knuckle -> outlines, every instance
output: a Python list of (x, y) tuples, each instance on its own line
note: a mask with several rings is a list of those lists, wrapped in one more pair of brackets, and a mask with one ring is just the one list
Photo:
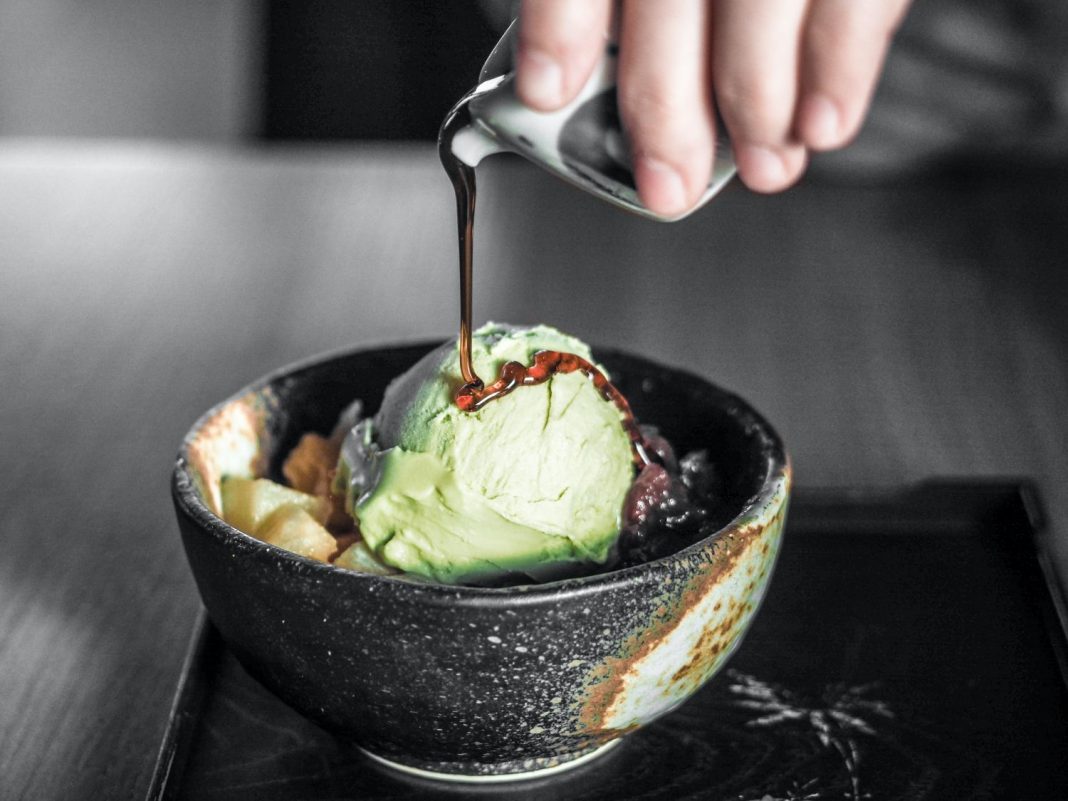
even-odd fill
[(520, 39), (520, 49), (528, 52), (534, 51), (549, 57), (558, 63), (565, 65), (574, 60), (581, 51), (578, 45), (557, 35), (551, 35), (547, 33), (540, 35), (536, 32), (532, 31)]
[(689, 127), (687, 123), (692, 119), (695, 106), (693, 98), (689, 98), (669, 84), (642, 84), (635, 88), (632, 82), (619, 86), (619, 99), (624, 113), (635, 127), (659, 128), (665, 130), (673, 130)]
[(848, 48), (851, 42), (844, 27), (823, 16), (818, 16), (811, 21), (806, 36), (808, 50), (816, 56), (821, 57), (838, 52), (844, 47)]
[(785, 127), (785, 117), (792, 103), (791, 95), (776, 81), (766, 76), (756, 75), (733, 77), (717, 82), (716, 89), (717, 102), (726, 119), (735, 127), (740, 128), (750, 138), (775, 138), (781, 129)]
[(596, 16), (593, 11), (582, 4), (558, 4), (550, 8), (528, 13), (525, 19), (521, 19), (520, 32), (520, 46), (539, 50), (563, 62), (579, 59), (600, 46)]
[(636, 149), (647, 154), (668, 157), (711, 151), (712, 131), (711, 116), (702, 117), (700, 111), (702, 104), (655, 91), (625, 90), (621, 87), (620, 103), (624, 124), (630, 134)]
[(667, 84), (650, 85), (645, 83), (634, 87), (634, 82), (628, 82), (620, 86), (620, 102), (627, 113), (642, 117), (649, 117), (669, 123), (686, 112), (686, 105), (680, 93)]

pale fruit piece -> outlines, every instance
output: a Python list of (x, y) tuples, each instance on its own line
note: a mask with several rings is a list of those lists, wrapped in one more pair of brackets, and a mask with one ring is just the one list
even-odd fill
[(320, 521), (324, 521), (329, 513), (329, 506), (323, 499), (285, 487), (267, 479), (250, 479), (238, 477), (224, 477), (222, 483), (223, 518), (232, 526), (253, 536), (259, 536), (259, 528), (274, 511), (285, 505), (292, 505), (302, 509)]
[(354, 543), (343, 551), (333, 562), (335, 566), (358, 572), (380, 575), (395, 575), (398, 571), (380, 561), (362, 540)]
[(275, 510), (262, 524), (256, 535), (265, 542), (309, 558), (327, 563), (336, 550), (337, 544), (333, 536), (304, 509), (296, 505), (283, 505)]

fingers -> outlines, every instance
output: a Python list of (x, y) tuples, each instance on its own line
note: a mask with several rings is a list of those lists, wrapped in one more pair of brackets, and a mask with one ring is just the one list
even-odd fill
[(636, 182), (642, 202), (650, 209), (664, 215), (678, 214), (693, 206), (708, 185), (711, 171), (715, 131), (707, 58), (709, 26), (706, 0), (626, 0), (623, 6), (620, 33), (618, 93), (621, 118), (629, 138)]
[(516, 77), (516, 92), (522, 102), (538, 111), (553, 111), (571, 101), (585, 83), (602, 52), (612, 6), (611, 0), (524, 0), (521, 5)]
[[(707, 185), (711, 167), (715, 132), (712, 95), (729, 130), (740, 177), (752, 190), (776, 192), (791, 186), (805, 170), (808, 151), (841, 148), (857, 133), (866, 112), (893, 32), (905, 14), (908, 0), (622, 0), (618, 91), (621, 116), (630, 138), (639, 193), (647, 207), (667, 216), (691, 208)], [(613, 3), (609, 0), (522, 0), (517, 86), (520, 100), (538, 110), (554, 110), (571, 101), (587, 79), (600, 54)]]
[(814, 0), (807, 23), (802, 50), (801, 95), (794, 128), (800, 141), (813, 150), (827, 150), (845, 146), (858, 132), (874, 90), (891, 37), (899, 24), (908, 5), (907, 0)]
[(752, 189), (763, 192), (781, 191), (796, 181), (806, 165), (806, 150), (793, 136), (792, 128), (798, 83), (799, 40), (806, 9), (805, 0), (723, 0), (715, 4), (713, 27), (712, 59), (716, 100), (730, 134), (740, 177)]

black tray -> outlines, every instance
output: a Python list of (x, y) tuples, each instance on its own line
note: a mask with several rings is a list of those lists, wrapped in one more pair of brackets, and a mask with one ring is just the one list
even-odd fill
[(1064, 799), (1068, 797), (1068, 622), (1063, 592), (1046, 560), (1036, 494), (1028, 483), (1006, 482), (932, 482), (893, 492), (798, 491), (792, 504), (784, 545), (769, 594), (743, 646), (725, 669), (682, 708), (625, 739), (622, 745), (599, 760), (558, 777), (486, 787), (444, 784), (409, 778), (377, 765), (291, 710), (246, 674), (203, 618), (190, 646), (148, 799), (390, 799), (419, 797), (549, 799), (720, 799), (768, 801), (783, 799)]

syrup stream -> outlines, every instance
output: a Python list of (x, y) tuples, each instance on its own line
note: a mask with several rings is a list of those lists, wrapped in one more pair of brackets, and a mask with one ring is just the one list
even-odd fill
[(476, 185), (474, 168), (461, 161), (453, 152), (452, 143), (457, 133), (472, 123), (467, 103), (462, 101), (451, 112), (443, 123), (438, 140), (439, 157), (455, 191), (456, 198), (460, 277), (460, 369), (464, 383), (454, 396), (458, 407), (465, 412), (473, 412), (519, 387), (537, 385), (549, 380), (555, 374), (581, 372), (589, 378), (605, 400), (614, 404), (622, 414), (621, 422), (630, 439), (634, 462), (640, 468), (653, 463), (636, 420), (625, 397), (595, 365), (577, 355), (555, 351), (542, 351), (535, 354), (533, 364), (529, 367), (513, 361), (503, 365), (498, 379), (487, 387), (473, 369), (472, 354), (473, 225), (476, 200)]
[(476, 195), (475, 169), (461, 161), (452, 151), (452, 141), (456, 134), (472, 123), (466, 102), (461, 102), (451, 112), (443, 123), (439, 136), (438, 145), (439, 158), (454, 188), (456, 200), (460, 279), (460, 341), (459, 345), (461, 374), (466, 386), (482, 387), (483, 383), (474, 371), (472, 363), (472, 323), (473, 247), (473, 231)]

